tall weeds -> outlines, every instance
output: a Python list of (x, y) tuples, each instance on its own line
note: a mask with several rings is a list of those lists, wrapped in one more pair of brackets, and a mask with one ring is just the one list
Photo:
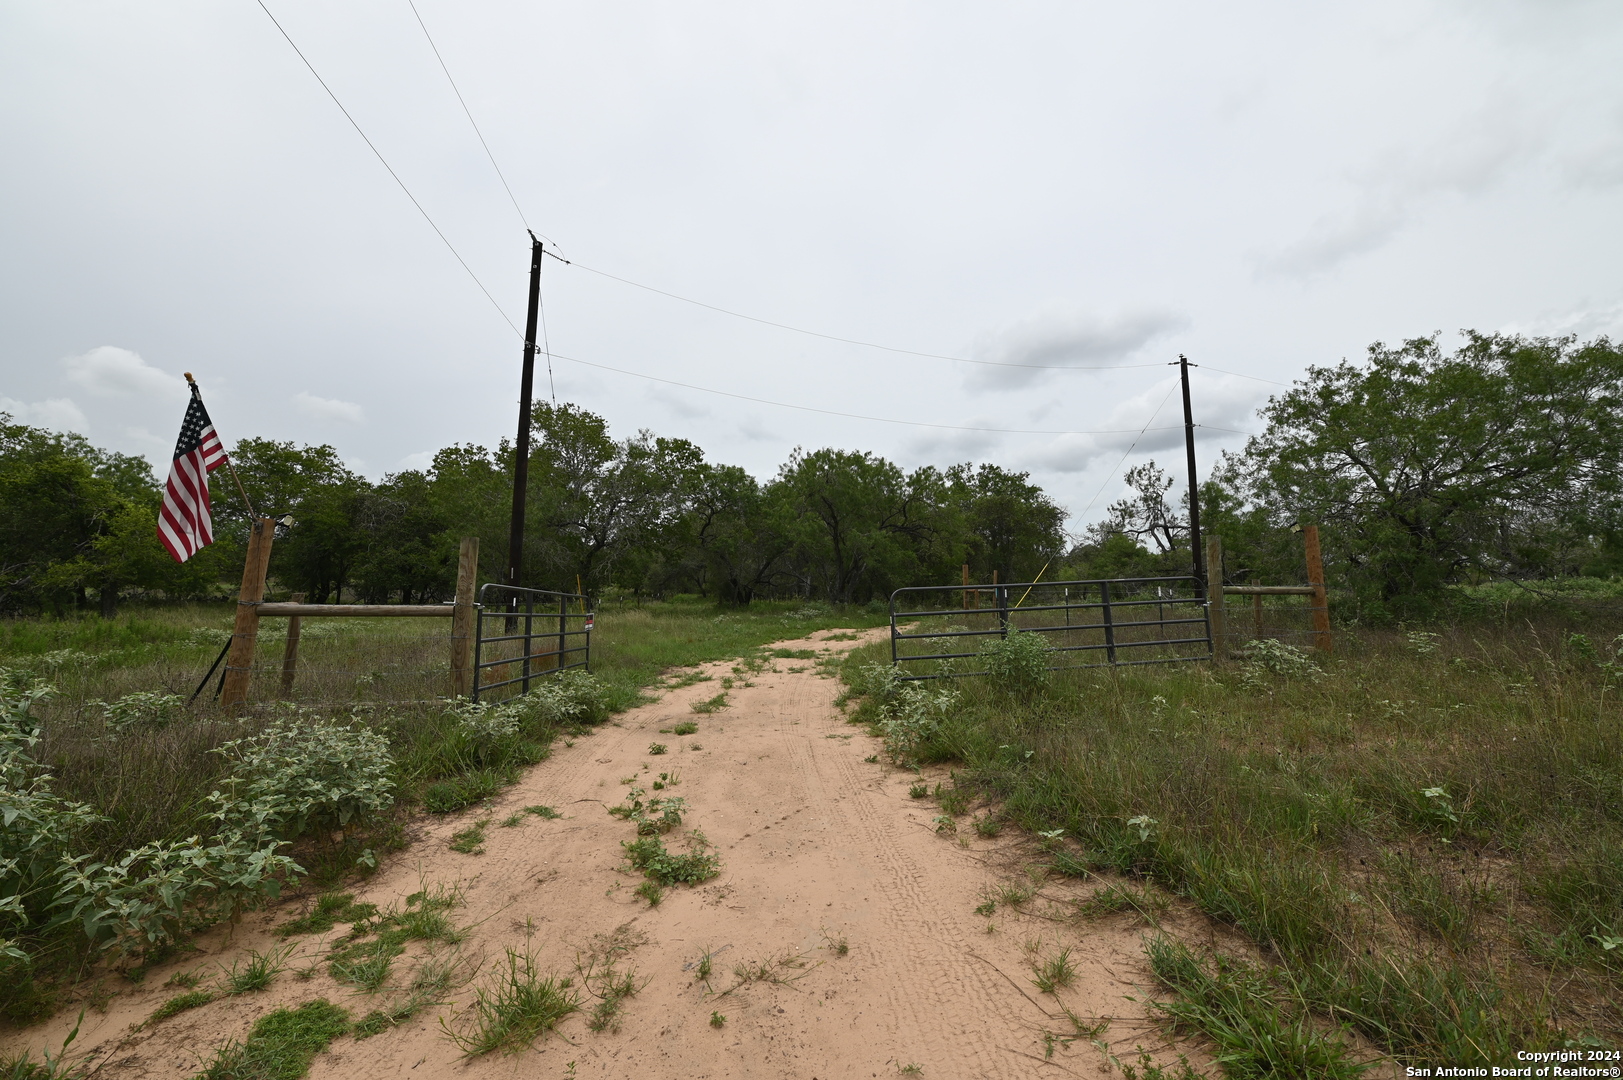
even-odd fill
[[(1003, 816), (1036, 832), (1062, 828), (1083, 847), (1066, 858), (1156, 881), (1248, 934), (1261, 948), (1280, 999), (1353, 1027), (1402, 1060), (1502, 1064), (1509, 1053), (1591, 1036), (1615, 1040), (1623, 1033), (1623, 692), (1610, 642), (1623, 625), (1623, 613), (1609, 610), (1576, 629), (1568, 616), (1475, 623), (1420, 636), (1372, 631), (1340, 631), (1335, 655), (1289, 671), (1258, 663), (1061, 672), (1040, 693), (1003, 691), (989, 679), (955, 678), (956, 706), (915, 750), (922, 761), (962, 761), (959, 784), (1001, 804)], [(847, 662), (848, 682), (866, 687), (878, 649), (864, 649)], [(882, 709), (870, 697), (856, 716), (878, 722)]]

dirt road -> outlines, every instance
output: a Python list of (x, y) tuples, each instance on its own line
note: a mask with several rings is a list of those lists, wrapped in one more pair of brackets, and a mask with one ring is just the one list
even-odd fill
[[(689, 706), (716, 695), (732, 664), (707, 665), (711, 680), (677, 689), (556, 751), (488, 807), (428, 823), (417, 841), (356, 892), (359, 899), (397, 908), (426, 884), (459, 888), (464, 903), (451, 916), (470, 931), (455, 953), (480, 971), (451, 998), (370, 1039), (339, 1038), (310, 1070), (315, 1078), (450, 1077), (783, 1078), (1106, 1076), (1105, 1049), (1136, 1063), (1135, 1046), (1165, 1047), (1138, 999), (1148, 991), (1139, 923), (1061, 919), (1065, 903), (1095, 886), (1051, 879), (1018, 910), (1001, 901), (984, 914), (998, 890), (1030, 884), (1024, 870), (1041, 857), (1028, 837), (979, 837), (967, 817), (938, 832), (934, 800), (909, 797), (917, 775), (868, 759), (882, 748), (834, 707), (840, 684), (810, 660), (778, 659), (730, 691), (725, 709), (701, 716)], [(256, 1016), (323, 996), (360, 1017), (391, 995), (363, 995), (333, 979), (321, 960), (347, 927), (291, 939), (299, 952), (268, 990), (226, 997), (133, 1032), (176, 988), (163, 984), (173, 972), (198, 971), (208, 983), (248, 953), (282, 944), (270, 931), (310, 906), (306, 897), (251, 916), (228, 943), (222, 930), (204, 936), (203, 953), (150, 974), (140, 989), (118, 985), (104, 1012), (89, 1011), (75, 1050), (92, 1050), (99, 1078), (191, 1076), (221, 1040), (244, 1037)], [(456, 1027), (474, 994), (503, 963), (506, 948), (529, 949), (543, 968), (575, 979), (592, 958), (635, 972), (636, 991), (601, 1031), (588, 1027), (593, 1000), (522, 1054), (468, 1058), (442, 1032), (441, 1019)], [(721, 875), (702, 885), (673, 887), (655, 908), (633, 891), (645, 880), (627, 866), (620, 842), (635, 838), (633, 825), (606, 812), (634, 785), (648, 790), (662, 772), (678, 781), (660, 792), (686, 799), (685, 825), (666, 839), (676, 851), (687, 828), (700, 828), (721, 857)], [(1075, 970), (1069, 986), (1044, 994), (1034, 985), (1032, 963), (1067, 947)], [(452, 835), (489, 818), (482, 854), (451, 851)], [(821, 633), (780, 647), (828, 654), (857, 644)], [(74, 1018), (68, 1014), (27, 1034), (33, 1048), (60, 1041)], [(417, 943), (394, 962), (390, 984), (404, 987), (424, 954)], [(527, 814), (511, 828), (500, 822), (533, 804), (557, 808), (558, 820)], [(1078, 1036), (1066, 1008), (1087, 1027), (1109, 1018), (1096, 1044)], [(685, 720), (699, 725), (691, 736), (662, 733)], [(703, 955), (712, 956), (708, 981), (697, 976)]]

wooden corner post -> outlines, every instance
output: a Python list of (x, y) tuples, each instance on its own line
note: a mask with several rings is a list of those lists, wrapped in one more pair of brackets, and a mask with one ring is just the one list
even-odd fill
[(276, 522), (269, 518), (258, 518), (252, 524), (232, 636), (224, 675), (221, 702), (227, 710), (237, 711), (247, 702), (257, 639), (259, 616), (258, 608), (263, 599)]
[(1328, 611), (1328, 602), (1318, 526), (1308, 525), (1303, 528), (1306, 565), (1309, 584), (1313, 589), (1311, 614), (1313, 622), (1314, 643), (1316, 648), (1327, 654), (1332, 651), (1330, 622)]
[(1228, 660), (1226, 633), (1226, 616), (1224, 600), (1221, 538), (1212, 534), (1206, 541), (1206, 554), (1208, 617), (1213, 660), (1219, 664)]
[(454, 696), (462, 697), (471, 695), (473, 670), (471, 664), (471, 652), (476, 614), (475, 603), (479, 542), (478, 537), (466, 537), (461, 540), (451, 638), (451, 671)]

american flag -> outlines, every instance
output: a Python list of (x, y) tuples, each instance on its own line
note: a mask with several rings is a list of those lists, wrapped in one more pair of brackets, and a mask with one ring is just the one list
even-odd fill
[(213, 542), (208, 474), (227, 462), (227, 456), (201, 400), (199, 387), (191, 382), (191, 397), (176, 447), (159, 516), (157, 534), (161, 543), (178, 562), (184, 562), (203, 547)]

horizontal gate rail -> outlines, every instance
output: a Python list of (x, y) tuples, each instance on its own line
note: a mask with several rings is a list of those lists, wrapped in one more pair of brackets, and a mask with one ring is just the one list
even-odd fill
[[(480, 587), (477, 608), (471, 700), (478, 702), (487, 691), (518, 685), (517, 694), (529, 693), (532, 680), (575, 668), (589, 669), (591, 637), (596, 614), (585, 594), (532, 589), (490, 583)], [(523, 643), (517, 647), (488, 649), (509, 642)], [(512, 654), (489, 658), (489, 651)], [(508, 674), (516, 665), (519, 674)], [(487, 673), (506, 677), (489, 678)]]
[[(952, 662), (979, 658), (979, 651), (961, 651), (977, 639), (1007, 636), (1009, 629), (1044, 635), (1053, 659), (1050, 670), (1210, 660), (1212, 643), (1207, 604), (1193, 577), (1148, 577), (986, 585), (919, 586), (895, 590), (890, 599), (892, 663), (904, 681), (985, 675), (986, 671), (953, 670)], [(906, 665), (934, 662), (939, 670), (925, 672)], [(937, 597), (956, 596), (959, 606), (943, 607)], [(1161, 650), (1162, 655), (1144, 657), (1145, 649)], [(991, 607), (979, 606), (986, 596), (992, 599)], [(1087, 662), (1101, 652), (1105, 659)]]

